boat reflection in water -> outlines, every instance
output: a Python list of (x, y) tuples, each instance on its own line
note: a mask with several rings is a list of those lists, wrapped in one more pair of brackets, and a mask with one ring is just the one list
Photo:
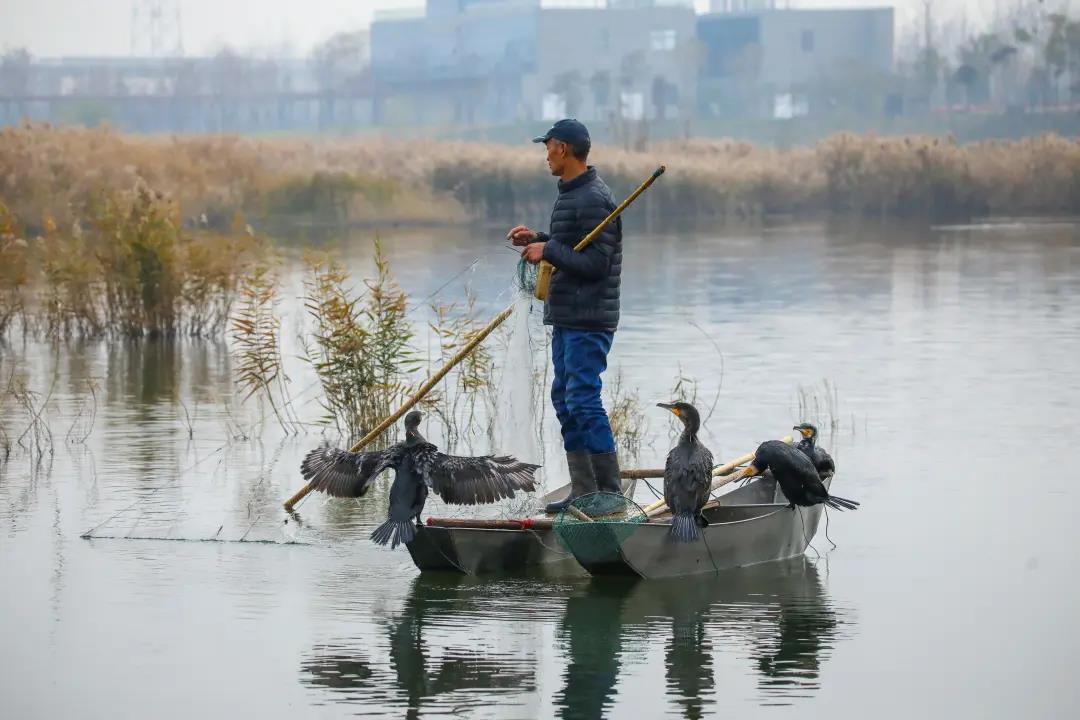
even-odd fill
[(663, 640), (666, 697), (689, 719), (708, 716), (718, 691), (713, 662), (718, 653), (730, 653), (738, 657), (749, 655), (758, 676), (758, 698), (750, 698), (762, 704), (784, 704), (817, 690), (820, 662), (837, 638), (840, 624), (848, 624), (827, 599), (815, 565), (802, 557), (685, 580), (621, 582), (614, 578), (594, 578), (581, 592), (569, 598), (559, 636), (568, 655), (562, 690), (555, 697), (563, 718), (602, 716), (605, 709), (618, 703), (616, 681), (635, 666), (647, 662), (648, 653)]
[[(414, 581), (401, 613), (379, 623), (377, 636), (315, 647), (301, 663), (302, 682), (334, 692), (327, 702), (381, 703), (392, 717), (418, 717), (429, 712), (452, 712), (463, 707), (492, 709), (495, 715), (549, 715), (544, 702), (552, 702), (555, 715), (564, 718), (602, 717), (622, 702), (639, 702), (641, 687), (648, 688), (645, 715), (668, 711), (690, 718), (710, 716), (719, 697), (727, 707), (733, 702), (786, 704), (819, 688), (819, 667), (838, 638), (850, 635), (850, 622), (827, 598), (815, 564), (802, 557), (686, 580), (642, 581), (612, 577), (592, 578), (566, 586), (518, 580), (484, 580), (457, 575), (422, 575)], [(757, 694), (745, 698), (745, 689), (726, 688), (716, 666), (746, 666), (757, 678)], [(544, 627), (554, 628), (556, 657), (540, 662), (546, 653)], [(542, 666), (561, 668), (556, 677), (538, 678)], [(661, 661), (664, 675), (664, 689), (657, 685)]]

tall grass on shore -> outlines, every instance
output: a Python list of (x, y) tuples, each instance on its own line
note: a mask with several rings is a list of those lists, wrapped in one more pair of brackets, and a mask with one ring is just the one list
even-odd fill
[(4, 335), (9, 327), (25, 313), (25, 303), (26, 287), (30, 280), (29, 263), (29, 247), (27, 241), (21, 237), (17, 219), (4, 203), (0, 201), (0, 338)]
[(107, 129), (85, 129), (29, 124), (0, 130), (0, 199), (37, 234), (44, 218), (51, 217), (62, 228), (85, 219), (85, 212), (99, 194), (125, 191), (138, 185), (151, 188), (172, 200), (181, 211), (185, 225), (228, 231), (237, 212), (259, 221), (272, 216), (286, 215), (306, 220), (371, 223), (456, 221), (464, 219), (457, 203), (433, 196), (428, 183), (413, 170), (424, 149), (414, 146), (407, 152), (404, 142), (389, 148), (375, 139), (342, 144), (298, 139), (261, 140), (225, 135), (154, 137), (121, 134)]
[[(94, 196), (143, 184), (170, 198), (181, 209), (185, 224), (227, 229), (238, 211), (258, 223), (284, 218), (333, 223), (442, 223), (478, 219), (521, 220), (539, 224), (547, 215), (556, 190), (537, 147), (374, 137), (342, 139), (257, 139), (228, 136), (143, 137), (106, 131), (31, 125), (0, 130), (0, 167), (11, 170), (0, 176), (0, 199), (37, 234), (46, 216), (63, 228), (82, 220)], [(637, 204), (633, 213), (657, 220), (752, 220), (769, 215), (851, 214), (924, 218), (963, 218), (983, 214), (1080, 214), (1080, 140), (1050, 134), (1013, 141), (996, 140), (960, 145), (950, 138), (838, 134), (811, 146), (781, 150), (733, 140), (696, 139), (656, 143), (641, 152), (598, 146), (591, 156), (617, 197), (624, 197), (661, 163), (670, 170)]]
[(0, 201), (0, 331), (9, 331), (18, 320), (24, 332), (52, 338), (96, 337), (108, 334), (131, 337), (213, 336), (221, 333), (228, 318), (240, 275), (261, 252), (261, 241), (246, 232), (193, 234), (182, 227), (176, 204), (143, 186), (128, 192), (103, 193), (89, 202), (83, 218), (63, 228), (49, 216), (44, 218), (39, 236), (24, 239), (12, 212)]

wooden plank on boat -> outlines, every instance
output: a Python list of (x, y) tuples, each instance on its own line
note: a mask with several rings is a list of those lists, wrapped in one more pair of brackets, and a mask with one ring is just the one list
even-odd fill
[(444, 528), (490, 530), (549, 530), (553, 525), (553, 520), (549, 518), (496, 519), (455, 518), (428, 518), (426, 522), (427, 526)]

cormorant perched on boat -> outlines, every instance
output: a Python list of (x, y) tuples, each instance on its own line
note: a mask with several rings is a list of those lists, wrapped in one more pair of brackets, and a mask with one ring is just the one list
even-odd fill
[(856, 509), (860, 503), (829, 494), (811, 460), (800, 450), (782, 441), (772, 440), (762, 443), (757, 449), (753, 462), (734, 479), (762, 474), (767, 469), (771, 471), (791, 505), (810, 506), (822, 503), (837, 510)]
[(673, 516), (670, 534), (673, 539), (680, 542), (691, 542), (699, 538), (698, 526), (703, 527), (708, 523), (701, 514), (702, 507), (706, 502), (711, 491), (713, 459), (711, 452), (698, 440), (697, 434), (700, 428), (700, 417), (697, 409), (685, 401), (670, 404), (662, 403), (657, 405), (671, 412), (683, 422), (684, 430), (677, 444), (668, 454), (664, 474), (664, 499)]
[(803, 423), (792, 428), (801, 433), (803, 439), (795, 447), (811, 459), (822, 481), (831, 476), (835, 473), (835, 463), (827, 451), (817, 445), (818, 430), (815, 425), (808, 423)]
[(535, 491), (534, 472), (540, 466), (521, 462), (510, 456), (461, 457), (442, 454), (417, 430), (423, 414), (417, 410), (405, 416), (406, 439), (381, 451), (355, 453), (325, 446), (312, 451), (303, 460), (301, 468), (304, 477), (315, 489), (337, 497), (363, 497), (376, 477), (386, 469), (395, 469), (395, 479), (391, 487), (388, 519), (371, 533), (371, 539), (379, 545), (409, 543), (415, 536), (414, 519), (417, 526), (430, 488), (447, 503), (469, 505), (494, 502), (504, 498), (512, 498), (517, 490)]

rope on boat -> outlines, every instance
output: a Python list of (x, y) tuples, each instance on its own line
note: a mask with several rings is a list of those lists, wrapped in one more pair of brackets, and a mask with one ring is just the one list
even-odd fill
[(833, 549), (837, 549), (837, 544), (832, 540), (828, 533), (829, 527), (829, 520), (828, 507), (823, 505), (823, 510), (825, 517), (825, 528), (824, 533), (826, 538), (831, 544)]
[(803, 536), (807, 546), (814, 550), (817, 558), (820, 559), (821, 555), (817, 548), (812, 545), (811, 538), (807, 536), (807, 533), (804, 518), (801, 506), (796, 506), (795, 508), (798, 512), (803, 530)]
[(706, 533), (702, 531), (700, 534), (703, 542), (704, 542), (710, 561), (714, 569), (714, 573), (719, 574), (720, 570), (717, 566), (715, 560), (711, 551), (711, 548), (708, 542)]

